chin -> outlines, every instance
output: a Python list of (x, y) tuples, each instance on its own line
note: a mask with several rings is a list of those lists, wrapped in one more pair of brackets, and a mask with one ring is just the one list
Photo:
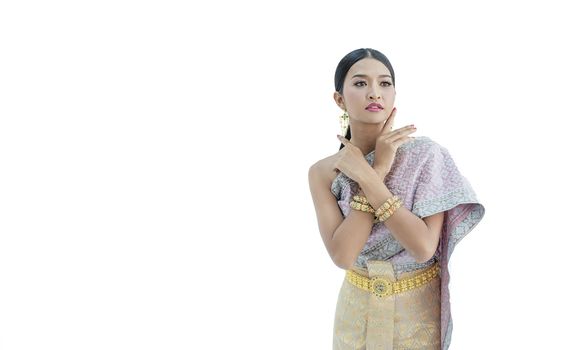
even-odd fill
[(366, 123), (378, 123), (385, 122), (388, 116), (385, 110), (381, 110), (383, 111), (375, 112), (369, 112), (370, 114), (366, 116), (367, 117), (362, 119), (364, 119)]

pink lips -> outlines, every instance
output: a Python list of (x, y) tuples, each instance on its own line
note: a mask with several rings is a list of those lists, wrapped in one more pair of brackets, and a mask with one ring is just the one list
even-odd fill
[(377, 103), (370, 103), (366, 108), (366, 110), (373, 111), (379, 111), (383, 109), (383, 106), (381, 104)]

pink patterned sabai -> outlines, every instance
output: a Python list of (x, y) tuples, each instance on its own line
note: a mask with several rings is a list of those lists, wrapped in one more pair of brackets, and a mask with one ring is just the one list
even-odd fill
[[(439, 246), (433, 258), (424, 263), (417, 263), (392, 235), (384, 223), (375, 223), (365, 246), (354, 264), (366, 269), (368, 260), (386, 260), (392, 263), (396, 274), (409, 271), (419, 270), (439, 261), (441, 268), (441, 327), (442, 349), (447, 349), (450, 343), (452, 328), (452, 323), (450, 306), (448, 261), (457, 243), (473, 229), (483, 218), (485, 211), (484, 205), (478, 202), (476, 195), (467, 179), (460, 173), (447, 149), (426, 136), (420, 136), (398, 147), (392, 167), (384, 182), (390, 192), (402, 199), (404, 206), (417, 216), (423, 218), (444, 211), (445, 215)], [(344, 216), (348, 215), (351, 209), (349, 205), (353, 195), (358, 192), (358, 184), (340, 172), (333, 181), (331, 189)], [(365, 156), (369, 164), (373, 164), (374, 150)]]

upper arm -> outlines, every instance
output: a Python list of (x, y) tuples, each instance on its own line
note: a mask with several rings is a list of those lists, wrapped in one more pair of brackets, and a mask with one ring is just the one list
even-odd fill
[(423, 220), (426, 224), (430, 235), (431, 245), (431, 252), (433, 256), (438, 246), (444, 220), (444, 211), (437, 213), (427, 217), (423, 218)]
[(318, 164), (314, 164), (309, 169), (308, 175), (310, 191), (312, 196), (316, 214), (318, 226), (323, 242), (329, 254), (334, 262), (335, 252), (332, 242), (332, 238), (334, 233), (337, 228), (343, 221), (343, 216), (337, 203), (336, 199), (332, 193), (330, 187), (330, 182), (327, 176), (324, 175), (322, 169)]

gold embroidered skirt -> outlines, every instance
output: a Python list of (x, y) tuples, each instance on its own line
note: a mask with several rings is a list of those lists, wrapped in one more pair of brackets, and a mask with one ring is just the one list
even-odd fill
[[(344, 278), (338, 297), (335, 314), (333, 334), (333, 350), (354, 350), (358, 349), (371, 350), (379, 349), (392, 350), (407, 350), (422, 349), (429, 350), (440, 349), (440, 279), (439, 275), (419, 287), (398, 293), (384, 296), (379, 296), (356, 286)], [(367, 262), (369, 268), (365, 269), (355, 267), (351, 270), (368, 278), (381, 277), (391, 281), (398, 281), (424, 273), (433, 267), (428, 267), (421, 270), (402, 273), (396, 279), (392, 264), (387, 261), (376, 261), (372, 260)]]

